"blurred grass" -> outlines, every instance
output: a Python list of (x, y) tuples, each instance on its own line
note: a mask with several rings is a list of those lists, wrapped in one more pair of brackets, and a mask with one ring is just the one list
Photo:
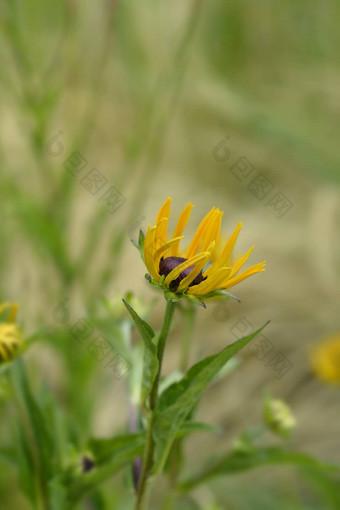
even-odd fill
[[(226, 2), (222, 0), (157, 2), (120, 1), (47, 3), (42, 0), (7, 0), (1, 4), (0, 67), (0, 213), (0, 298), (20, 301), (22, 319), (29, 332), (52, 321), (51, 313), (62, 297), (70, 296), (71, 314), (75, 321), (96, 296), (122, 294), (129, 288), (140, 290), (147, 300), (151, 295), (143, 280), (144, 268), (129, 242), (130, 229), (139, 219), (145, 228), (166, 196), (173, 195), (175, 212), (190, 200), (194, 203), (193, 224), (214, 204), (225, 210), (224, 227), (229, 233), (240, 218), (246, 223), (240, 244), (243, 248), (256, 241), (255, 259), (268, 261), (268, 272), (239, 288), (243, 308), (231, 305), (232, 321), (243, 315), (258, 324), (271, 317), (270, 340), (293, 361), (293, 369), (283, 380), (276, 380), (270, 369), (254, 359), (247, 359), (228, 381), (214, 386), (202, 403), (202, 417), (208, 413), (213, 422), (226, 426), (228, 433), (223, 441), (227, 444), (241, 427), (259, 414), (259, 398), (265, 383), (291, 402), (300, 422), (295, 444), (325, 458), (340, 459), (337, 419), (340, 410), (338, 392), (315, 381), (309, 371), (306, 346), (324, 334), (340, 328), (338, 317), (339, 251), (339, 122), (339, 41), (340, 4), (335, 1)], [(74, 349), (63, 327), (41, 351), (36, 347), (29, 356), (35, 372), (37, 387), (43, 378), (60, 397), (66, 412), (82, 425), (84, 437), (90, 428), (108, 434), (125, 422), (121, 411), (126, 395), (122, 384), (115, 384), (113, 397), (109, 379), (84, 350)], [(278, 221), (270, 208), (264, 207), (230, 171), (229, 167), (212, 159), (212, 149), (224, 135), (229, 135), (232, 161), (243, 155), (294, 203), (286, 217)], [(223, 507), (249, 508), (249, 499), (260, 508), (297, 508), (321, 508), (316, 496), (302, 500), (295, 494), (282, 498), (282, 486), (277, 490), (255, 476), (245, 477), (249, 496), (232, 483), (218, 485)], [(128, 198), (126, 202), (113, 217), (63, 167), (64, 160), (76, 149)], [(198, 315), (196, 355), (216, 350), (230, 335), (231, 322), (217, 321), (212, 308)], [(14, 491), (16, 476), (13, 471), (0, 474), (0, 489), (7, 508), (26, 508)], [(205, 441), (191, 439), (188, 448), (192, 462), (198, 462), (217, 446), (215, 439)], [(61, 129), (64, 154), (54, 159), (46, 153), (46, 143)], [(176, 366), (178, 343), (170, 344), (166, 370)], [(0, 424), (1, 436), (10, 444), (7, 429), (13, 418), (10, 412)], [(95, 423), (90, 423), (92, 409), (97, 409)], [(245, 406), (238, 406), (241, 394)]]

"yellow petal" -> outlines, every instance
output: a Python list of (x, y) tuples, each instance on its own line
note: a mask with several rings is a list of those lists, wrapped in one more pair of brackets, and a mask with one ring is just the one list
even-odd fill
[(0, 362), (5, 360), (5, 362), (8, 358), (8, 353), (7, 353), (5, 348), (1, 341), (0, 342)]
[(208, 252), (203, 252), (187, 260), (172, 270), (167, 276), (164, 281), (165, 285), (168, 286), (170, 285), (171, 281), (175, 280), (181, 273), (183, 271), (189, 267), (193, 266), (203, 260), (208, 254), (209, 257), (210, 253)]
[(222, 267), (230, 266), (230, 261), (232, 253), (238, 237), (240, 231), (242, 227), (242, 222), (239, 222), (236, 228), (233, 233), (230, 237), (225, 246), (221, 254), (215, 263), (207, 270), (206, 275), (210, 274), (212, 271)]
[(260, 263), (252, 266), (246, 270), (244, 271), (239, 275), (228, 279), (223, 286), (223, 288), (228, 288), (233, 286), (239, 283), (245, 279), (251, 276), (260, 272), (265, 271), (265, 261), (264, 261)]
[(155, 225), (159, 224), (160, 221), (166, 218), (165, 222), (161, 224), (161, 227), (158, 234), (157, 233), (157, 238), (155, 244), (156, 249), (166, 242), (167, 234), (167, 222), (170, 216), (170, 212), (171, 204), (172, 199), (169, 196), (165, 201), (163, 205), (161, 207), (157, 215), (156, 222), (155, 220)]
[(175, 245), (177, 247), (180, 241), (185, 236), (180, 236), (172, 239), (167, 242), (159, 248), (157, 250), (154, 255), (155, 265), (159, 264), (160, 259), (163, 254), (170, 248), (171, 248)]
[(161, 246), (165, 244), (167, 239), (167, 230), (168, 218), (164, 217), (164, 218), (160, 219), (157, 224), (157, 229), (155, 237), (155, 251)]
[(313, 347), (310, 353), (311, 362), (313, 370), (317, 377), (328, 383), (340, 383), (340, 365), (337, 360), (340, 359), (340, 338), (338, 334), (336, 334), (329, 337), (316, 346)]
[(170, 213), (171, 203), (172, 200), (169, 196), (165, 201), (163, 205), (161, 207), (158, 213), (155, 223), (156, 224), (163, 218), (168, 218), (170, 217)]
[(20, 330), (16, 324), (10, 323), (2, 323), (0, 326), (0, 361), (6, 361), (10, 360), (13, 356), (19, 345), (22, 340)]
[(232, 267), (230, 277), (233, 277), (243, 266), (245, 264), (254, 248), (254, 244), (247, 252), (247, 253), (239, 258)]
[(155, 265), (154, 256), (155, 249), (154, 247), (155, 237), (157, 228), (157, 224), (150, 229), (150, 224), (145, 238), (144, 253), (145, 264), (151, 276), (157, 281), (159, 281), (159, 275), (157, 269)]
[(196, 286), (191, 287), (188, 292), (195, 295), (202, 295), (211, 291), (219, 287), (228, 277), (231, 268), (219, 268), (213, 275), (208, 277), (205, 281)]
[(207, 252), (207, 256), (198, 263), (197, 263), (195, 267), (180, 283), (178, 289), (180, 291), (184, 289), (189, 286), (199, 273), (200, 273), (211, 256), (211, 254), (215, 247), (215, 242), (212, 242), (209, 246)]
[(198, 227), (194, 236), (188, 248), (186, 253), (185, 258), (189, 258), (196, 254), (202, 241), (202, 238), (209, 225), (212, 218), (216, 209), (213, 207), (209, 213), (205, 216)]
[(219, 236), (223, 212), (218, 209), (217, 209), (206, 231), (202, 245), (201, 251), (205, 251), (211, 242), (217, 240)]
[[(189, 202), (184, 209), (181, 214), (178, 220), (174, 233), (174, 237), (176, 237), (181, 236), (188, 221), (190, 217), (192, 208), (193, 208), (193, 205)], [(178, 256), (178, 245), (172, 245), (170, 249), (170, 256)]]
[(189, 286), (201, 271), (209, 258), (210, 255), (207, 255), (200, 263), (196, 264), (195, 268), (180, 282), (178, 289), (180, 291), (184, 290), (185, 288)]

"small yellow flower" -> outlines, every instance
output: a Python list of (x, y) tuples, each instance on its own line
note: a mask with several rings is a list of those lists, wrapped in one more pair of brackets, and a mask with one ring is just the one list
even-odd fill
[(0, 363), (2, 363), (11, 360), (14, 356), (19, 347), (22, 342), (22, 337), (21, 332), (19, 328), (15, 323), (18, 308), (17, 304), (4, 303), (0, 305), (0, 315), (7, 311), (8, 315), (5, 320), (5, 322), (0, 322)]
[(143, 247), (140, 240), (139, 244), (149, 275), (149, 281), (178, 297), (184, 296), (199, 300), (205, 297), (214, 297), (252, 275), (264, 270), (265, 262), (254, 265), (240, 273), (241, 269), (248, 259), (252, 251), (253, 247), (244, 255), (232, 261), (233, 250), (242, 225), (241, 221), (220, 251), (221, 239), (220, 229), (223, 212), (217, 208), (213, 207), (200, 223), (194, 236), (185, 250), (180, 249), (180, 242), (183, 238), (183, 231), (189, 219), (193, 205), (189, 202), (180, 215), (173, 235), (168, 238), (167, 232), (170, 215), (171, 198), (167, 198), (159, 211), (154, 225), (148, 228)]
[(340, 384), (340, 333), (327, 337), (327, 338), (311, 350), (310, 360), (314, 372), (318, 378), (327, 383)]

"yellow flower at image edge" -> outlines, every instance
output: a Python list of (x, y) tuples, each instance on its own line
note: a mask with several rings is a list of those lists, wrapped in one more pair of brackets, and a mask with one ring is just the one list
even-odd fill
[(232, 253), (243, 223), (239, 222), (235, 230), (219, 252), (217, 248), (221, 246), (221, 238), (220, 231), (223, 212), (214, 207), (203, 219), (199, 225), (196, 232), (185, 250), (180, 247), (184, 229), (189, 219), (193, 205), (189, 202), (180, 215), (172, 237), (168, 237), (168, 223), (170, 216), (170, 210), (171, 198), (167, 198), (158, 213), (154, 226), (149, 226), (144, 242), (144, 247), (139, 241), (139, 247), (150, 275), (148, 280), (155, 285), (160, 286), (173, 298), (186, 297), (199, 301), (204, 298), (222, 295), (225, 290), (239, 283), (252, 275), (264, 270), (265, 262), (254, 265), (240, 273), (240, 271), (248, 259), (254, 247), (249, 249), (247, 253), (233, 261)]
[[(0, 305), (0, 364), (4, 362), (10, 361), (15, 355), (19, 347), (22, 342), (22, 337), (21, 332), (19, 328), (15, 323), (17, 312), (18, 305), (14, 304), (5, 303)], [(1, 316), (8, 310), (8, 317), (2, 322)]]
[(340, 332), (327, 338), (312, 349), (310, 356), (312, 368), (316, 376), (321, 380), (327, 383), (340, 384)]

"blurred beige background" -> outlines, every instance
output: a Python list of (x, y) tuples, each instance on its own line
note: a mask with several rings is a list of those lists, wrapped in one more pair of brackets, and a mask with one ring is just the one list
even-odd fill
[[(232, 329), (241, 317), (257, 326), (270, 319), (265, 335), (275, 352), (283, 354), (293, 366), (283, 377), (277, 378), (274, 369), (248, 352), (242, 353), (239, 366), (228, 376), (218, 381), (205, 393), (198, 414), (201, 419), (223, 427), (226, 433), (218, 437), (194, 435), (187, 444), (191, 464), (197, 465), (210, 453), (228, 445), (243, 428), (261, 421), (261, 399), (265, 389), (290, 403), (298, 423), (291, 445), (328, 461), (339, 461), (339, 439), (340, 389), (318, 381), (311, 372), (308, 350), (325, 336), (339, 331), (340, 237), (339, 140), (339, 6), (335, 1), (293, 2), (180, 1), (166, 2), (63, 2), (54, 5), (38, 0), (2, 4), (0, 109), (1, 211), (0, 298), (20, 302), (20, 318), (28, 333), (53, 322), (52, 311), (61, 299), (69, 295), (73, 317), (84, 315), (86, 305), (102, 295), (114, 300), (132, 289), (146, 304), (156, 294), (144, 281), (145, 268), (129, 238), (153, 221), (166, 196), (172, 196), (172, 226), (188, 200), (195, 204), (185, 235), (188, 240), (199, 222), (213, 205), (224, 210), (223, 229), (228, 237), (240, 219), (244, 224), (237, 247), (241, 252), (255, 243), (251, 263), (267, 260), (267, 270), (231, 289), (243, 302), (229, 302), (224, 309), (215, 302), (198, 311), (191, 361), (215, 352), (233, 339)], [(74, 150), (87, 159), (89, 169), (95, 167), (127, 199), (113, 215), (66, 170), (64, 162)], [(109, 386), (104, 376), (100, 394), (95, 394), (95, 412), (90, 427), (95, 434), (107, 434), (124, 426), (127, 414), (126, 389), (123, 380)], [(48, 345), (28, 352), (28, 359), (40, 367), (42, 376), (67, 400), (65, 353)], [(236, 477), (234, 482), (216, 481), (216, 494), (228, 483), (234, 486), (235, 508), (241, 504), (237, 494), (245, 479), (250, 491), (258, 485), (279, 494), (279, 484), (253, 473)], [(164, 369), (167, 374), (178, 365), (179, 341), (183, 326), (178, 322), (169, 341)], [(248, 188), (260, 173), (266, 180), (268, 194), (259, 200)], [(281, 218), (270, 203), (279, 192), (291, 202), (291, 208)], [(239, 180), (231, 168), (243, 156), (252, 166), (253, 172)], [(230, 157), (227, 161), (216, 161), (216, 145), (226, 136)], [(60, 155), (50, 155), (50, 140), (62, 130)], [(161, 297), (149, 321), (156, 326), (160, 324), (163, 304)], [(97, 366), (98, 385), (103, 378)]]

